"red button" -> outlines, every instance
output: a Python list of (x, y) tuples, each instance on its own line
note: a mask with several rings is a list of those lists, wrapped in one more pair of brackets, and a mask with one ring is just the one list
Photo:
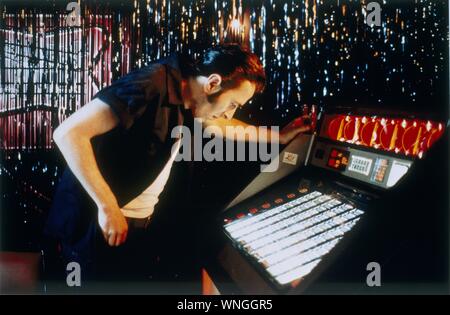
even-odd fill
[(239, 215), (238, 213), (236, 217), (239, 219), (245, 216), (243, 213), (239, 213)]
[(337, 150), (332, 150), (331, 153), (331, 157), (337, 157), (338, 154)]
[(249, 212), (252, 214), (254, 214), (259, 211), (258, 210), (257, 208), (251, 208), (250, 210), (249, 208)]
[(274, 201), (277, 205), (278, 204), (283, 202), (283, 199), (281, 198), (279, 198)]
[(328, 165), (332, 167), (336, 166), (335, 165), (336, 160), (332, 159), (331, 158), (328, 162)]
[(262, 205), (262, 208), (266, 209), (270, 207), (270, 203), (266, 203)]
[(289, 198), (294, 198), (296, 195), (293, 193), (291, 193), (286, 196)]

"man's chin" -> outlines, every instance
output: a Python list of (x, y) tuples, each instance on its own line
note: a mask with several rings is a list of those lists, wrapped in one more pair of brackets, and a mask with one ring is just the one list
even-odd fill
[(218, 120), (216, 119), (220, 118), (215, 115), (202, 114), (201, 112), (197, 111), (193, 111), (193, 115), (195, 119), (199, 119), (204, 121), (207, 120), (209, 121)]
[(202, 121), (210, 120), (210, 118), (200, 115), (194, 115), (194, 119)]
[(194, 116), (194, 118), (199, 119), (205, 121), (205, 120), (208, 121), (216, 120), (218, 118), (214, 116), (200, 115), (196, 115), (198, 116)]
[(211, 120), (216, 120), (220, 118), (221, 117), (223, 117), (223, 115), (208, 115), (208, 118), (206, 119)]

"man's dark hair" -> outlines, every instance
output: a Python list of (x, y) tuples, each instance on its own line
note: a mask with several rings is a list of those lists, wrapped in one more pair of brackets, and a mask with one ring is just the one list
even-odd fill
[(222, 82), (221, 87), (226, 90), (237, 87), (242, 81), (247, 80), (254, 84), (256, 88), (255, 92), (259, 93), (263, 91), (265, 86), (266, 80), (265, 72), (262, 64), (258, 56), (236, 44), (224, 44), (213, 47), (207, 50), (201, 59), (196, 62), (196, 69), (197, 75), (209, 76), (214, 73), (220, 74), (222, 78)]

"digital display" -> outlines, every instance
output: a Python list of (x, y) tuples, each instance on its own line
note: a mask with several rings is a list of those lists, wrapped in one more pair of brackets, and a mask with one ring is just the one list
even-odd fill
[(411, 166), (411, 162), (399, 161), (395, 160), (392, 162), (392, 166), (390, 172), (389, 177), (386, 184), (387, 187), (391, 187), (395, 185), (408, 171), (409, 167)]
[(369, 158), (353, 155), (352, 154), (351, 162), (348, 170), (351, 171), (362, 174), (363, 175), (368, 176), (372, 165), (373, 160)]
[(335, 148), (331, 150), (327, 164), (327, 166), (340, 171), (344, 171), (347, 167), (350, 153), (347, 151), (341, 150)]
[(387, 159), (381, 158), (377, 158), (371, 178), (371, 181), (381, 183), (383, 182), (389, 165), (389, 161)]

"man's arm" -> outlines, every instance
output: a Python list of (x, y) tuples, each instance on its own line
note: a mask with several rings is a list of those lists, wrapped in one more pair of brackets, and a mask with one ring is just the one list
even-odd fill
[[(260, 141), (265, 138), (267, 142), (277, 141), (281, 144), (287, 144), (300, 133), (310, 130), (310, 126), (304, 123), (308, 116), (304, 116), (295, 119), (287, 125), (282, 130), (278, 131), (271, 128), (267, 128), (267, 138), (263, 137), (260, 140), (259, 129), (256, 127), (256, 133), (245, 132), (232, 134), (233, 138), (228, 140), (255, 142)], [(208, 120), (204, 121), (204, 127), (213, 126), (219, 127), (226, 139), (227, 137), (226, 128), (227, 126), (236, 127), (240, 126), (241, 127), (246, 128), (253, 125), (248, 124), (237, 119), (218, 118), (214, 120)]]
[(101, 174), (96, 161), (91, 143), (91, 139), (96, 136), (107, 132), (117, 126), (119, 121), (109, 105), (98, 99), (94, 99), (74, 113), (59, 126), (55, 130), (53, 134), (53, 139), (62, 153), (69, 167), (98, 207), (98, 216), (99, 224), (106, 240), (110, 246), (117, 246), (124, 242), (126, 238), (128, 229), (126, 221), (118, 206), (117, 201), (113, 193)]

